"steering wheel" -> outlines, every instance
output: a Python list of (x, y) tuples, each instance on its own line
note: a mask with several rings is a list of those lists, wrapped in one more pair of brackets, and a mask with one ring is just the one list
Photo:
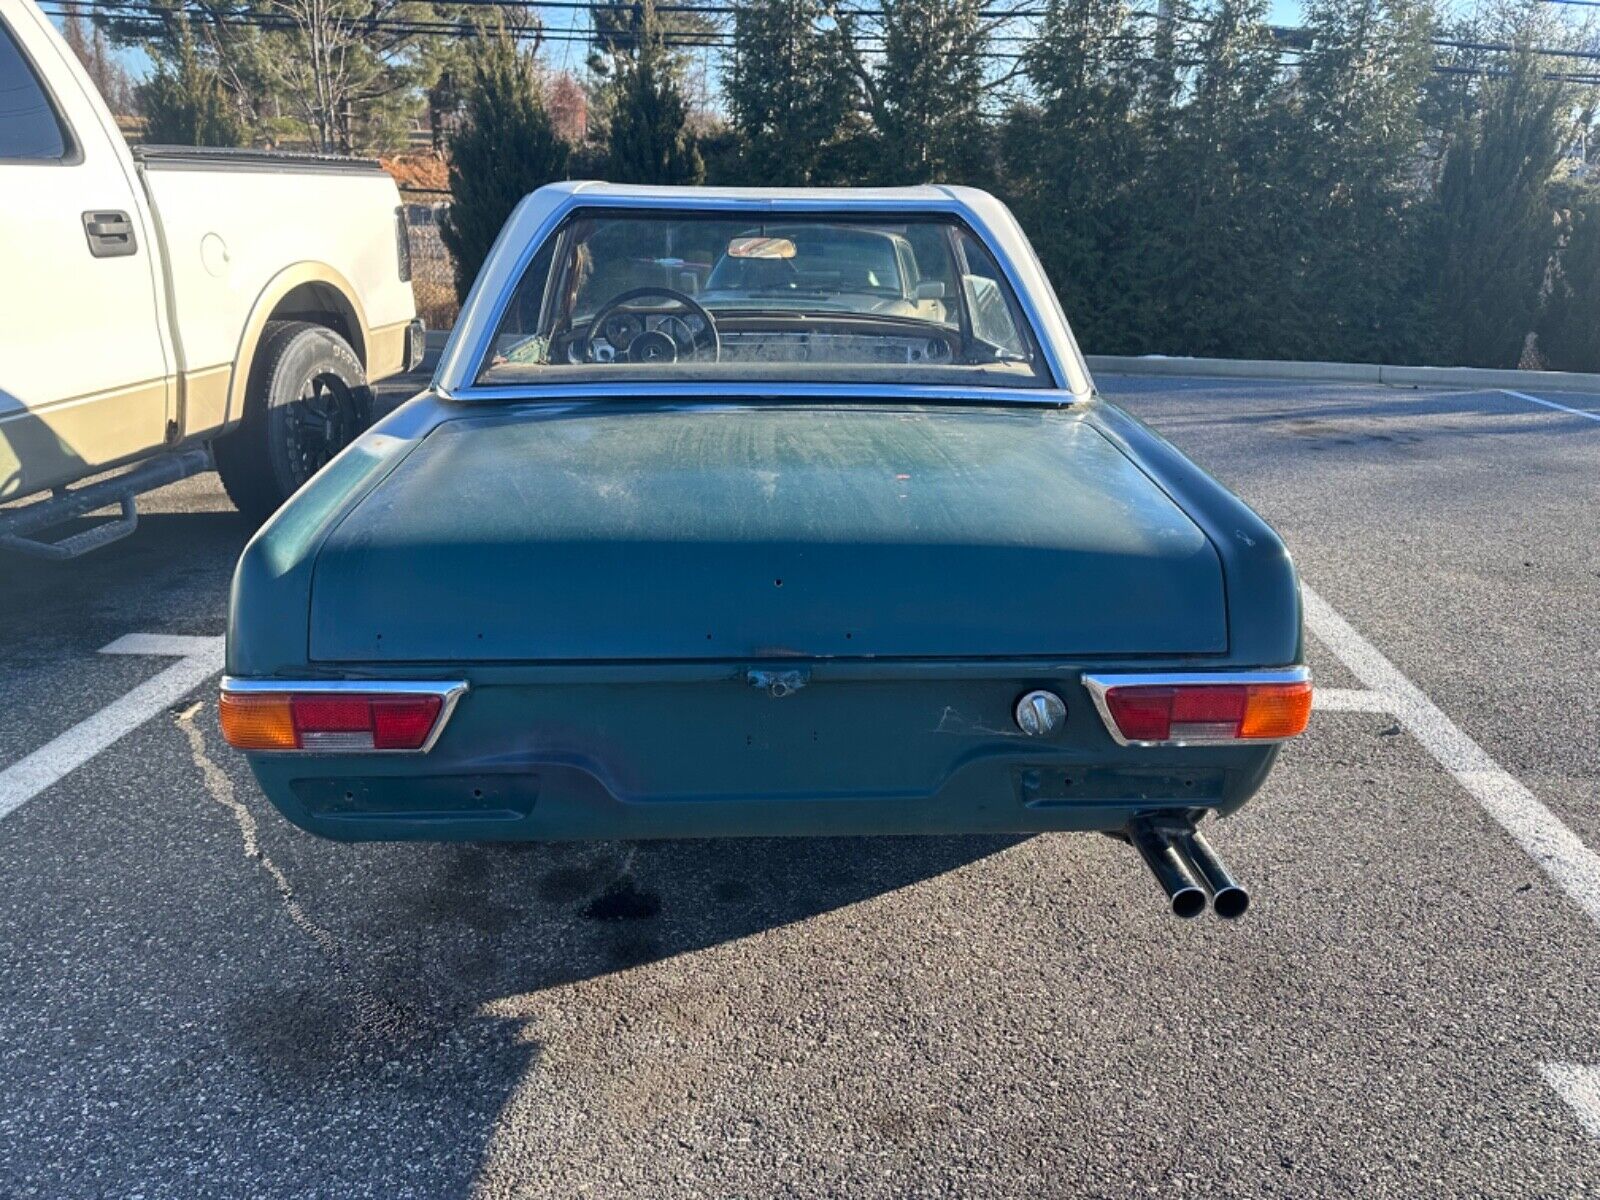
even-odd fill
[[(634, 307), (643, 299), (665, 299), (676, 303), (703, 323), (703, 331), (695, 331), (680, 314), (667, 314), (655, 329), (638, 329), (622, 347), (607, 339), (620, 356), (633, 363), (675, 362), (681, 355), (699, 353), (702, 335), (709, 335), (710, 361), (715, 362), (720, 359), (720, 340), (713, 317), (707, 309), (688, 294), (664, 287), (640, 287), (619, 294), (600, 307), (590, 321), (581, 345), (580, 359), (584, 362), (594, 362), (594, 342), (611, 318)], [(684, 332), (681, 338), (674, 332), (662, 332), (671, 326), (676, 326)]]

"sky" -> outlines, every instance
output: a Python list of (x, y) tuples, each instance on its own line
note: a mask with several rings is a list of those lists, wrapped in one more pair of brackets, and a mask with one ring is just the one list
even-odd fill
[[(547, 60), (555, 69), (580, 68), (585, 60), (585, 46), (577, 42), (561, 42), (548, 45), (545, 54)], [(587, 15), (579, 10), (547, 10), (546, 27), (552, 31), (583, 30), (587, 28)], [(123, 48), (118, 51), (118, 59), (136, 80), (144, 79), (150, 72), (151, 65), (147, 55), (137, 48)], [(1273, 0), (1270, 12), (1271, 23), (1278, 25), (1292, 25), (1298, 23), (1301, 11), (1299, 0)], [(61, 20), (56, 17), (56, 24), (60, 26)]]
[[(549, 44), (545, 51), (546, 59), (556, 69), (580, 69), (585, 59), (586, 48), (580, 41)], [(546, 10), (546, 26), (552, 31), (586, 30), (588, 22), (587, 14), (580, 10)], [(1300, 0), (1272, 0), (1269, 17), (1273, 25), (1292, 26), (1300, 23), (1302, 12)], [(123, 48), (118, 51), (118, 58), (136, 79), (144, 79), (152, 68), (149, 59), (142, 51), (135, 48)]]

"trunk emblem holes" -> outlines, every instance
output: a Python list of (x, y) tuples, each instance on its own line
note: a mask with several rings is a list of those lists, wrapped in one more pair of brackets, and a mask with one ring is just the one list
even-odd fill
[(753, 687), (766, 692), (774, 698), (784, 698), (803, 688), (809, 681), (810, 673), (808, 669), (771, 670), (758, 668), (751, 668), (746, 675), (747, 682)]

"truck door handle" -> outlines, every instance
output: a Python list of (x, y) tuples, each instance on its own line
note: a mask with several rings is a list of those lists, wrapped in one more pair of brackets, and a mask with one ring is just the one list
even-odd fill
[(102, 258), (130, 256), (137, 252), (137, 244), (133, 225), (127, 213), (119, 211), (91, 211), (82, 213), (82, 221), (91, 255)]

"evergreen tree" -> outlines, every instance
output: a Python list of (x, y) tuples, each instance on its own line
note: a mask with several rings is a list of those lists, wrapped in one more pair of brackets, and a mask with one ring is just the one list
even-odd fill
[(140, 89), (140, 103), (147, 119), (145, 138), (150, 143), (198, 146), (243, 146), (246, 132), (215, 71), (201, 61), (187, 23), (181, 23), (171, 55), (155, 59), (155, 71)]
[(704, 182), (705, 166), (687, 121), (688, 109), (679, 77), (679, 68), (655, 20), (653, 0), (643, 0), (643, 23), (634, 53), (617, 56), (608, 93), (610, 111), (604, 169), (612, 182), (670, 185), (692, 185)]
[(882, 56), (868, 83), (868, 99), (880, 141), (877, 153), (877, 178), (882, 183), (905, 184), (933, 182), (982, 183), (988, 177), (990, 129), (981, 107), (985, 90), (984, 57), (990, 45), (990, 27), (983, 15), (984, 0), (883, 0), (881, 22)]
[(1547, 78), (1548, 70), (1538, 55), (1525, 45), (1513, 55), (1503, 74), (1485, 81), (1476, 114), (1458, 127), (1446, 153), (1425, 248), (1433, 322), (1429, 358), (1438, 363), (1512, 368), (1518, 365), (1527, 334), (1534, 329), (1540, 296), (1557, 236), (1549, 185), (1570, 125), (1567, 86)]
[(449, 179), (453, 202), (440, 227), (441, 238), (454, 257), (457, 293), (463, 300), (507, 217), (523, 197), (540, 186), (565, 176), (570, 148), (554, 131), (543, 97), (534, 63), (501, 27), (493, 36), (485, 34), (467, 85), (463, 123), (450, 139)]
[(1214, 0), (1179, 52), (1190, 74), (1167, 108), (1150, 114), (1151, 125), (1163, 135), (1151, 150), (1152, 162), (1132, 202), (1138, 214), (1138, 250), (1127, 283), (1140, 298), (1137, 323), (1128, 333), (1141, 351), (1242, 357), (1293, 357), (1292, 335), (1309, 325), (1285, 305), (1293, 256), (1304, 245), (1291, 197), (1285, 190), (1290, 127), (1276, 44), (1266, 24), (1267, 0)]
[(1591, 189), (1577, 196), (1563, 206), (1566, 234), (1538, 327), (1540, 347), (1548, 367), (1554, 370), (1600, 372), (1600, 195)]
[(1290, 181), (1299, 194), (1299, 226), (1304, 241), (1295, 262), (1297, 311), (1317, 318), (1317, 355), (1372, 362), (1410, 358), (1417, 349), (1420, 283), (1414, 253), (1417, 218), (1425, 198), (1418, 166), (1424, 149), (1419, 101), (1432, 66), (1432, 13), (1426, 0), (1308, 0), (1303, 16), (1312, 41), (1301, 62)]
[(1015, 105), (1005, 119), (1002, 141), (1006, 191), (1061, 296), (1081, 341), (1103, 353), (1126, 349), (1129, 324), (1136, 319), (1126, 281), (1130, 258), (1142, 250), (1133, 237), (1134, 208), (1129, 199), (1142, 164), (1142, 143), (1137, 122), (1138, 86), (1121, 64), (1128, 38), (1130, 12), (1126, 0), (1049, 0), (1038, 39), (1025, 52), (1025, 70), (1036, 102)]
[(798, 186), (837, 181), (841, 147), (848, 141), (852, 114), (860, 104), (844, 41), (848, 34), (836, 25), (823, 27), (828, 5), (822, 0), (750, 0), (734, 13), (733, 47), (723, 85), (730, 121), (740, 137), (745, 172), (750, 179), (778, 186)]

